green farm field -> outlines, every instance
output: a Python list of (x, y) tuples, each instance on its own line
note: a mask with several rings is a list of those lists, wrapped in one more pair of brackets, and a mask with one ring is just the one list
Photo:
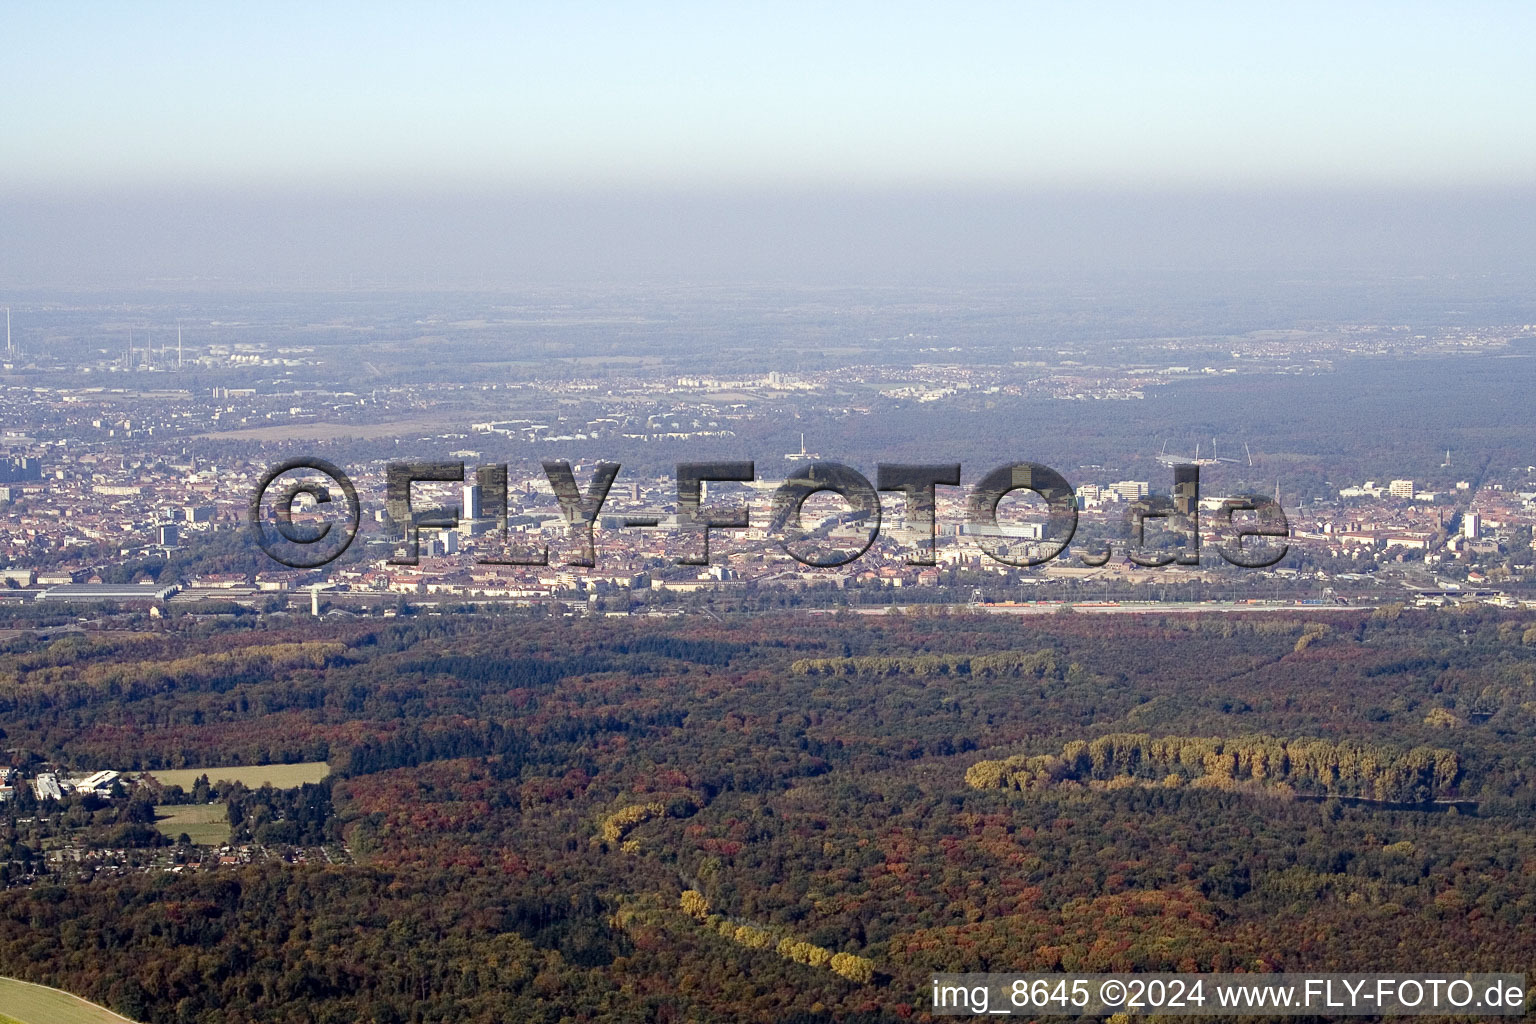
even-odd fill
[(227, 806), (223, 802), (214, 804), (158, 805), (155, 809), (157, 830), (175, 840), (181, 833), (186, 833), (195, 845), (220, 845), (228, 841), (230, 834)]
[(122, 1024), (129, 1019), (63, 991), (7, 978), (0, 978), (0, 1024)]
[(201, 776), (207, 775), (211, 783), (226, 782), (239, 782), (253, 789), (269, 783), (275, 788), (283, 789), (297, 787), (305, 783), (318, 783), (331, 771), (327, 762), (305, 762), (307, 763), (179, 769), (155, 771), (148, 773), (164, 786), (176, 785), (190, 791)]

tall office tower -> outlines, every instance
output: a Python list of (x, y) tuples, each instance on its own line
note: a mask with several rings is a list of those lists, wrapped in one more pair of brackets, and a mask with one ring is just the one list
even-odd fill
[(1174, 467), (1174, 480), (1173, 495), (1175, 512), (1181, 516), (1194, 518), (1197, 514), (1199, 499), (1199, 465), (1181, 464)]
[(468, 482), (463, 487), (463, 499), (461, 513), (462, 518), (468, 520), (477, 520), (482, 518), (481, 488), (477, 482)]

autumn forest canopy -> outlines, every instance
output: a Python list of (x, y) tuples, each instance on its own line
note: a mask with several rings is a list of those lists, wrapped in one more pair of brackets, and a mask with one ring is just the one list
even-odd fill
[[(1526, 971), (1535, 975), (1536, 634), (1530, 614), (1486, 608), (1430, 613), (1387, 608), (1326, 614), (993, 616), (952, 614), (700, 616), (670, 620), (470, 614), (327, 622), (171, 623), (151, 632), (20, 634), (0, 642), (0, 725), (13, 767), (80, 773), (328, 761), (329, 777), (288, 789), (212, 781), (61, 804), (22, 796), (0, 808), (0, 973), (63, 987), (153, 1024), (733, 1020), (787, 1022), (922, 1019), (930, 973), (991, 970)], [(166, 848), (157, 812), (222, 804), (231, 840), (287, 855), (173, 873), (53, 863), (64, 822), (92, 849)]]

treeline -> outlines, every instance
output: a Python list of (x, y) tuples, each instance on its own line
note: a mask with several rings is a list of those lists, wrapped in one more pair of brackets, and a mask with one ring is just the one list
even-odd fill
[(446, 675), (470, 684), (512, 687), (538, 687), (551, 685), (566, 677), (613, 671), (617, 667), (612, 660), (599, 657), (585, 657), (562, 659), (511, 658), (500, 657), (441, 654), (409, 661), (400, 666), (402, 671), (423, 673), (430, 676)]
[(306, 783), (297, 788), (277, 789), (268, 784), (253, 790), (239, 783), (221, 784), (215, 789), (227, 804), (232, 838), (235, 842), (252, 842), (269, 845), (318, 846), (341, 839), (334, 818), (331, 785), (328, 781), (315, 784)]
[(0, 714), (25, 714), (45, 709), (68, 709), (84, 707), (100, 699), (133, 701), (174, 690), (226, 691), (242, 685), (266, 681), (280, 674), (306, 668), (318, 670), (340, 663), (347, 649), (343, 643), (268, 643), (223, 652), (201, 653), (168, 660), (154, 659), (87, 664), (83, 667), (76, 663), (40, 667), (16, 674), (0, 685)]
[(499, 757), (509, 777), (514, 777), (524, 763), (565, 763), (571, 751), (604, 734), (680, 727), (686, 715), (681, 709), (634, 713), (624, 716), (611, 714), (552, 724), (534, 732), (495, 721), (411, 727), (391, 736), (367, 739), (349, 750), (339, 774), (350, 777), (415, 766), (435, 761), (467, 757)]
[(903, 657), (899, 656), (864, 656), (796, 659), (789, 668), (794, 675), (836, 675), (845, 676), (865, 674), (889, 676), (901, 675), (922, 676), (966, 674), (984, 676), (1017, 675), (1032, 674), (1038, 677), (1057, 674), (1056, 652), (1049, 648), (1036, 651), (1008, 651), (986, 655), (933, 654)]
[(750, 645), (709, 639), (689, 639), (664, 635), (643, 637), (613, 645), (611, 649), (620, 654), (649, 654), (711, 666), (724, 666), (729, 664), (734, 657), (750, 649)]
[(604, 819), (599, 833), (603, 841), (609, 843), (617, 843), (623, 840), (627, 833), (642, 823), (661, 816), (666, 813), (666, 805), (658, 800), (644, 804), (638, 804), (625, 806)]
[(1256, 734), (1233, 738), (1161, 736), (1118, 732), (1091, 740), (1067, 742), (1059, 755), (1023, 755), (974, 763), (965, 774), (971, 788), (1034, 791), (1063, 785), (1093, 782), (1131, 784), (1139, 780), (1173, 786), (1188, 784), (1220, 787), (1245, 782), (1269, 786), (1284, 786), (1300, 792), (1398, 802), (1419, 803), (1450, 795), (1461, 774), (1460, 757), (1451, 749), (1419, 747), (1404, 751), (1380, 745), (1320, 739), (1285, 739)]
[(875, 980), (876, 966), (874, 960), (845, 952), (836, 952), (794, 936), (778, 934), (775, 930), (756, 925), (736, 922), (711, 912), (707, 898), (697, 890), (687, 889), (680, 897), (679, 905), (683, 911), (724, 937), (750, 949), (772, 949), (786, 960), (815, 968), (825, 968), (842, 977), (858, 984), (870, 984)]

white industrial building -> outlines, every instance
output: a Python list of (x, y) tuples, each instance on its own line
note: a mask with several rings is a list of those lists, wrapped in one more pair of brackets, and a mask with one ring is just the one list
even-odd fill
[(42, 773), (37, 776), (33, 783), (34, 792), (38, 800), (54, 799), (62, 801), (63, 793), (57, 777), (51, 773)]

